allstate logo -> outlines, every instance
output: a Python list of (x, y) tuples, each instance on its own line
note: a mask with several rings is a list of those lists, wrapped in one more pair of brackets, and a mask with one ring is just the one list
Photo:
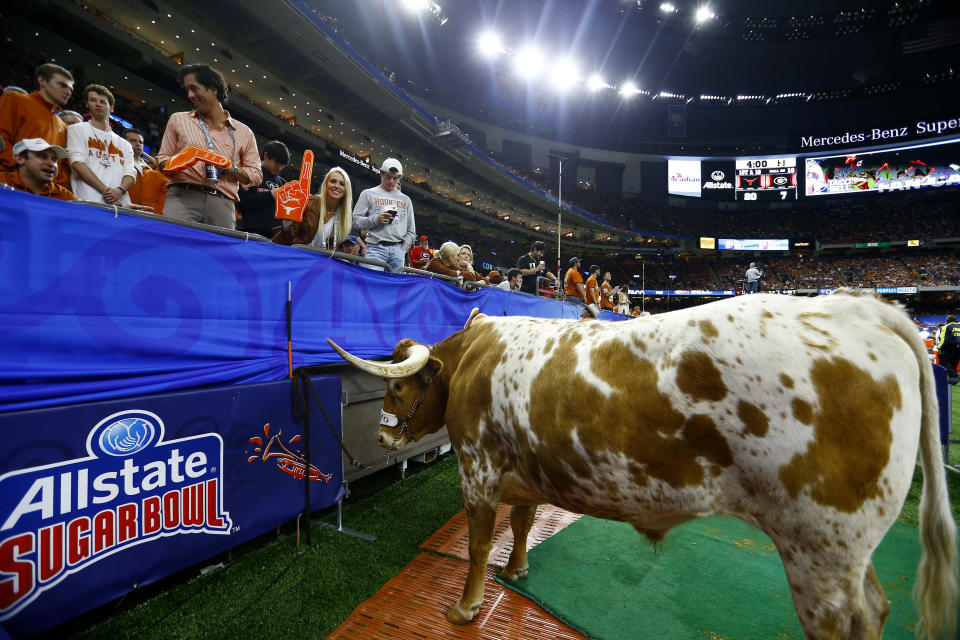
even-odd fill
[(716, 181), (720, 181), (724, 179), (725, 175), (723, 171), (718, 170), (711, 172), (711, 176), (712, 180)]
[(157, 438), (160, 422), (158, 416), (146, 411), (136, 410), (131, 410), (112, 415), (102, 421), (94, 430), (97, 434), (96, 441), (101, 451), (109, 455), (119, 457), (129, 456), (150, 446)]

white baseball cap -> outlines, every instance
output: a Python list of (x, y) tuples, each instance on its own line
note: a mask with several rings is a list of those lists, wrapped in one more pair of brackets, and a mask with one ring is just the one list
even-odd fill
[(386, 158), (380, 168), (380, 172), (388, 172), (402, 177), (403, 173), (401, 163), (396, 158)]
[(50, 144), (41, 138), (28, 138), (21, 140), (14, 145), (12, 151), (13, 155), (19, 155), (26, 151), (31, 151), (38, 152), (53, 149), (58, 159), (63, 159), (67, 157), (65, 150), (59, 146)]

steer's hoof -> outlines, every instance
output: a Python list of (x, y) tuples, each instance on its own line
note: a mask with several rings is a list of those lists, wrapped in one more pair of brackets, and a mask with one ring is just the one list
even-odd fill
[(458, 625), (463, 625), (472, 621), (476, 616), (483, 603), (483, 601), (474, 605), (465, 606), (462, 601), (447, 611), (446, 616), (451, 623)]
[(526, 577), (529, 573), (529, 566), (514, 570), (508, 567), (504, 568), (501, 575), (505, 580), (514, 581)]

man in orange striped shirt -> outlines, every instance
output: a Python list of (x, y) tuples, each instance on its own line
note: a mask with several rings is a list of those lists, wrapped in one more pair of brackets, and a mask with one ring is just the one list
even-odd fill
[(231, 229), (236, 229), (235, 209), (240, 184), (258, 186), (262, 180), (260, 157), (254, 135), (250, 128), (231, 117), (222, 107), (228, 100), (226, 82), (219, 72), (205, 64), (183, 66), (179, 77), (196, 111), (174, 113), (169, 118), (157, 159), (162, 169), (171, 158), (191, 145), (209, 150), (228, 158), (232, 163), (229, 168), (219, 169), (200, 161), (171, 175), (163, 212), (164, 216)]
[[(13, 145), (22, 139), (39, 138), (65, 149), (67, 126), (56, 113), (70, 100), (73, 89), (73, 75), (66, 69), (51, 62), (38, 66), (34, 74), (37, 90), (27, 95), (14, 92), (4, 93), (0, 99), (0, 135), (6, 146), (0, 153), (0, 170), (13, 171), (18, 169), (12, 151)], [(70, 183), (70, 170), (67, 162), (59, 161), (57, 183), (68, 187)]]

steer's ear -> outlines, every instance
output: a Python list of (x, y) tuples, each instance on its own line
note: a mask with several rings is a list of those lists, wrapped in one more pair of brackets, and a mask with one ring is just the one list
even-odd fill
[(425, 384), (428, 380), (432, 380), (443, 368), (443, 364), (441, 360), (434, 356), (430, 356), (424, 367), (417, 373)]

